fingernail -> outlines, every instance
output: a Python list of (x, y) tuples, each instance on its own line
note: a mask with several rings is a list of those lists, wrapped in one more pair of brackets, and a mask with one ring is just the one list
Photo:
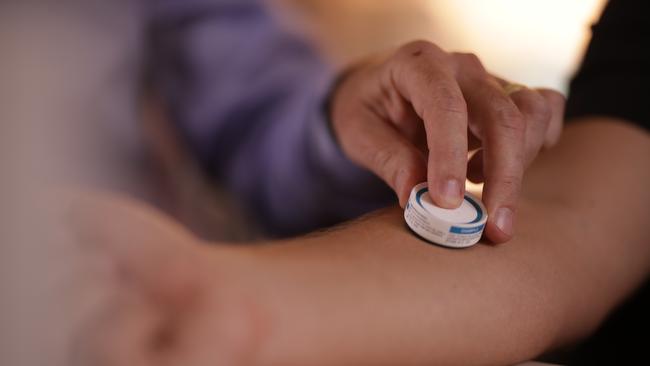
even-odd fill
[(440, 191), (440, 195), (446, 206), (451, 207), (458, 207), (462, 201), (462, 197), (461, 186), (459, 181), (455, 179), (450, 179), (443, 183)]
[(508, 208), (502, 207), (497, 210), (495, 217), (495, 223), (498, 228), (505, 234), (509, 236), (513, 235), (513, 211)]

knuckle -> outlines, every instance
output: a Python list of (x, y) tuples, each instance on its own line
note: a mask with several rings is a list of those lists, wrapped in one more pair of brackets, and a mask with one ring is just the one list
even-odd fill
[(477, 71), (484, 72), (486, 71), (480, 59), (476, 54), (472, 53), (454, 53), (453, 55), (459, 64), (464, 68)]
[(523, 115), (512, 102), (500, 96), (498, 98), (494, 98), (491, 104), (492, 104), (495, 117), (499, 127), (510, 131), (522, 138), (526, 128), (526, 122)]
[(400, 52), (409, 56), (418, 56), (422, 54), (430, 52), (439, 49), (434, 44), (428, 41), (424, 40), (417, 40), (409, 42), (400, 48)]
[(546, 122), (550, 121), (552, 115), (552, 111), (551, 107), (544, 97), (535, 92), (530, 92), (523, 96), (524, 100), (520, 107), (521, 111), (532, 119), (539, 122)]
[(465, 114), (467, 111), (467, 104), (461, 93), (460, 93), (449, 86), (439, 85), (436, 89), (434, 100), (436, 104), (436, 107), (446, 112), (454, 114)]
[(522, 182), (520, 176), (513, 174), (506, 174), (500, 178), (497, 184), (504, 190), (511, 192), (519, 192)]
[(431, 121), (437, 114), (442, 113), (455, 116), (466, 116), (467, 112), (467, 104), (459, 88), (440, 74), (432, 73), (422, 73), (420, 77), (426, 90), (431, 90), (430, 97), (423, 99), (423, 104), (415, 105), (417, 114), (425, 121)]
[(409, 109), (405, 106), (401, 104), (396, 104), (389, 108), (389, 114), (396, 125), (405, 127), (409, 125), (410, 120), (412, 120), (412, 116), (410, 113)]
[(388, 166), (389, 166), (391, 161), (394, 157), (394, 153), (392, 149), (384, 148), (379, 148), (370, 154), (370, 161), (371, 165), (375, 167), (380, 171), (386, 171)]
[(507, 135), (512, 136), (513, 139), (519, 140), (523, 140), (525, 135), (525, 128), (521, 122), (517, 122), (521, 119), (507, 118), (501, 118), (497, 124), (497, 126), (502, 132), (507, 131)]
[(407, 148), (403, 148), (398, 151), (392, 148), (382, 148), (373, 152), (370, 158), (370, 163), (374, 168), (373, 170), (391, 185), (397, 184), (399, 177), (405, 172), (409, 172), (414, 171), (421, 162), (420, 158), (415, 151)]
[(414, 151), (406, 148), (402, 157), (398, 168), (393, 170), (395, 175), (393, 178), (395, 182), (399, 175), (416, 171), (423, 162), (422, 158), (418, 153)]

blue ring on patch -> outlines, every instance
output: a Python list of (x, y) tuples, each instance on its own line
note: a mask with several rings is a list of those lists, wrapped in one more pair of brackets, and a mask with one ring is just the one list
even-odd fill
[[(463, 224), (472, 224), (481, 221), (483, 214), (482, 208), (479, 205), (473, 198), (465, 194), (464, 199), (466, 200), (474, 207), (477, 212), (477, 214), (476, 218), (472, 221)], [(427, 187), (420, 189), (416, 194), (416, 200), (419, 205), (425, 210), (426, 210), (422, 204), (421, 201), (421, 196), (426, 192), (428, 192), (428, 187)]]

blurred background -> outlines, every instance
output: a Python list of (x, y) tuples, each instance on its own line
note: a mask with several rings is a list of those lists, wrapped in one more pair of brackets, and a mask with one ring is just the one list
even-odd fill
[(589, 25), (596, 20), (604, 4), (604, 0), (484, 0), (480, 1), (468, 0), (270, 0), (282, 11), (294, 15), (290, 22), (310, 31), (326, 53), (338, 64), (344, 64), (370, 53), (381, 51), (414, 39), (425, 39), (435, 42), (447, 50), (476, 53), (490, 70), (505, 77), (530, 85), (551, 87), (565, 91), (568, 79), (579, 61), (590, 34)]

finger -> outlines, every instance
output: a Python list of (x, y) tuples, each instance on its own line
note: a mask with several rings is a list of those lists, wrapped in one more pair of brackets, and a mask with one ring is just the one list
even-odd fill
[[(522, 86), (522, 88), (511, 94), (511, 98), (526, 117), (527, 121), (526, 143), (527, 149), (527, 164), (531, 163), (542, 148), (548, 148), (555, 144), (559, 138), (562, 130), (565, 99), (563, 95), (555, 90), (547, 89), (536, 89), (532, 90)], [(484, 181), (483, 172), (482, 152), (478, 151), (472, 157), (468, 163), (468, 179), (473, 182), (479, 183)], [(496, 78), (503, 87), (509, 83), (501, 78)]]
[(544, 148), (549, 148), (555, 145), (559, 141), (562, 131), (564, 123), (564, 114), (566, 99), (562, 94), (554, 90), (541, 88), (543, 89), (536, 89), (546, 100), (551, 110), (550, 122), (547, 131), (544, 144)]
[(495, 243), (500, 243), (508, 240), (514, 235), (514, 222), (517, 203), (520, 193), (523, 177), (525, 161), (525, 124), (523, 116), (515, 109), (508, 107), (509, 113), (498, 109), (492, 113), (493, 120), (499, 122), (490, 124), (487, 128), (483, 159), (485, 182), (484, 198), (488, 210), (491, 214), (486, 228), (488, 237)]
[[(361, 113), (348, 121), (348, 134), (340, 136), (340, 142), (347, 155), (355, 162), (369, 169), (378, 176), (396, 192), (402, 207), (407, 203), (411, 188), (426, 178), (426, 167), (424, 157), (420, 151), (391, 125), (385, 121), (379, 120), (377, 116), (364, 109)], [(374, 123), (367, 123), (374, 119)]]
[(468, 180), (474, 183), (481, 183), (485, 180), (483, 172), (483, 151), (478, 149), (471, 157), (468, 162), (467, 175)]
[(510, 97), (524, 117), (526, 126), (525, 137), (525, 166), (528, 166), (535, 158), (545, 143), (551, 118), (551, 109), (546, 99), (540, 93), (528, 88), (524, 87), (518, 91), (510, 94)]
[(525, 144), (526, 122), (524, 117), (515, 104), (504, 92), (497, 80), (484, 73), (476, 72), (477, 67), (472, 68), (462, 67), (459, 71), (459, 79), (461, 87), (468, 101), (471, 119), (479, 122), (483, 141), (483, 172), (485, 177), (484, 198), (489, 214), (488, 224), (486, 228), (486, 234), (493, 242), (498, 243), (506, 241), (512, 237), (514, 230), (514, 217), (520, 192), (524, 169), (526, 148)]
[(467, 157), (467, 113), (466, 104), (461, 91), (453, 75), (448, 56), (433, 44), (419, 40), (402, 48), (389, 69), (389, 75), (402, 96), (411, 102), (416, 113), (424, 122), (429, 153), (427, 167), (427, 180), (429, 184), (429, 191), (433, 200), (439, 207), (454, 208), (459, 206), (463, 199)]
[[(401, 95), (398, 91), (391, 87), (382, 87), (383, 101), (385, 108), (385, 116), (381, 116), (383, 120), (389, 121), (399, 132), (416, 146), (423, 151), (427, 150), (426, 132), (424, 123), (414, 110), (412, 104)], [(381, 115), (381, 111), (377, 109), (377, 114)]]

